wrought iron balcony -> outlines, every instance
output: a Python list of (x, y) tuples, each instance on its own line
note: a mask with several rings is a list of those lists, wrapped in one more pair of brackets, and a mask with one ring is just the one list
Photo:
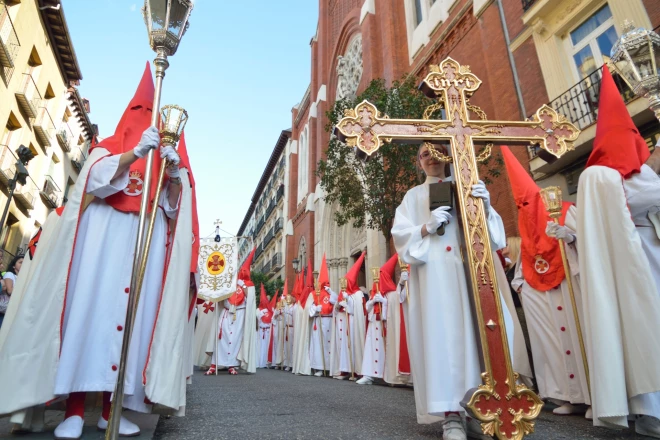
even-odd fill
[(537, 1), (535, 0), (522, 0), (522, 7), (524, 11), (526, 11)]
[(263, 217), (258, 220), (255, 231), (255, 234), (258, 234), (261, 230), (263, 227), (265, 223), (265, 218)]
[(40, 192), (42, 199), (47, 206), (53, 209), (59, 208), (62, 204), (62, 193), (59, 187), (52, 178), (53, 177), (47, 175), (42, 189)]
[[(549, 106), (565, 116), (570, 121), (574, 124), (581, 130), (583, 130), (596, 122), (597, 118), (602, 70), (599, 68), (549, 103)], [(615, 82), (625, 102), (627, 103), (634, 99), (635, 95), (632, 91), (618, 75), (613, 74)], [(530, 159), (537, 156), (539, 150), (539, 146), (529, 147)]]
[(256, 247), (256, 249), (254, 258), (255, 262), (263, 252), (263, 248), (261, 244), (258, 244)]
[(277, 189), (276, 200), (279, 202), (284, 196), (284, 185), (282, 185)]
[(267, 208), (266, 207), (266, 212), (264, 218), (267, 219), (268, 219), (270, 215), (274, 210), (276, 206), (276, 204), (275, 199), (271, 199), (271, 200)]
[(271, 260), (271, 271), (275, 272), (281, 269), (282, 267), (282, 255), (280, 252), (276, 253), (275, 253)]
[(57, 140), (61, 147), (64, 152), (71, 152), (71, 145), (73, 142), (73, 134), (67, 122), (62, 122), (57, 132)]
[(270, 272), (271, 264), (270, 260), (266, 262), (265, 262), (263, 266), (262, 265), (261, 273), (266, 274)]
[(47, 108), (43, 107), (39, 108), (37, 118), (33, 124), (33, 128), (38, 142), (44, 150), (51, 145), (51, 140), (55, 132), (55, 126), (53, 121)]
[(25, 209), (29, 210), (34, 209), (37, 197), (38, 189), (37, 185), (29, 177), (25, 185), (18, 184), (14, 193), (14, 199), (18, 205), (22, 205)]
[(268, 248), (267, 247), (274, 238), (274, 228), (270, 228), (264, 239), (263, 244), (264, 249)]
[(283, 229), (283, 218), (281, 217), (277, 219), (274, 226), (274, 232), (275, 234), (281, 230)]
[(32, 75), (28, 73), (24, 73), (23, 83), (15, 93), (16, 99), (20, 108), (28, 118), (36, 118), (42, 99)]
[(0, 5), (0, 64), (4, 71), (5, 81), (8, 83), (13, 73), (14, 67), (15, 67), (14, 62), (20, 48), (20, 43), (6, 5), (2, 2)]
[(17, 158), (7, 145), (0, 145), (1, 150), (0, 153), (0, 182), (3, 186), (8, 187), (9, 181), (14, 177), (15, 173), (15, 165), (17, 161)]
[(72, 165), (78, 172), (80, 172), (83, 166), (86, 159), (86, 156), (80, 148), (81, 147), (74, 147), (73, 151), (70, 156)]

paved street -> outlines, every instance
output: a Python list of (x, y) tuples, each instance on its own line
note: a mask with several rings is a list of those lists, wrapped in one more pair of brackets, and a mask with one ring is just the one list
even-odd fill
[[(161, 417), (155, 435), (157, 439), (181, 439), (262, 438), (331, 438), (392, 439), (441, 438), (440, 425), (418, 425), (415, 420), (413, 389), (382, 386), (360, 386), (350, 382), (323, 378), (295, 376), (291, 374), (273, 370), (258, 370), (256, 375), (229, 376), (225, 371), (214, 377), (205, 377), (198, 371), (189, 389), (187, 415), (181, 419)], [(558, 417), (545, 410), (537, 425), (536, 433), (527, 438), (542, 440), (569, 439), (643, 439), (631, 430), (623, 432), (593, 428), (590, 423), (581, 417)]]

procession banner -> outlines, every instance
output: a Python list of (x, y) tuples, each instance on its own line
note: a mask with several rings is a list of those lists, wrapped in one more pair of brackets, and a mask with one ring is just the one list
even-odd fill
[(201, 239), (198, 265), (200, 277), (200, 284), (198, 296), (207, 301), (218, 302), (228, 298), (235, 292), (237, 279), (238, 267), (238, 249), (236, 237), (228, 237), (217, 241), (213, 238), (207, 238)]

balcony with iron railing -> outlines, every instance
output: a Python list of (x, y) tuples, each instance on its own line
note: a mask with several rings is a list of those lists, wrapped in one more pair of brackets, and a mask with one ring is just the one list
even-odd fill
[(271, 260), (271, 271), (275, 272), (281, 269), (282, 267), (282, 253), (278, 252), (273, 255), (273, 256)]
[(57, 131), (57, 139), (60, 146), (64, 152), (71, 152), (71, 144), (73, 143), (74, 139), (72, 131), (67, 122), (63, 121)]
[(37, 118), (33, 124), (33, 128), (38, 142), (44, 150), (45, 149), (51, 146), (51, 140), (55, 132), (55, 126), (50, 114), (46, 107), (39, 108)]
[(15, 29), (7, 8), (4, 2), (0, 2), (0, 64), (6, 85), (8, 84), (14, 71), (16, 58), (20, 47), (20, 43)]
[(80, 147), (74, 147), (70, 155), (71, 162), (73, 167), (79, 172), (80, 172), (83, 166), (86, 159), (86, 155), (85, 155)]
[(281, 185), (278, 189), (276, 195), (276, 199), (278, 203), (284, 196), (284, 185)]
[[(548, 105), (564, 116), (582, 131), (596, 122), (597, 117), (600, 92), (600, 87), (602, 76), (602, 69), (600, 68), (593, 72), (549, 103)], [(625, 102), (628, 103), (635, 99), (635, 95), (625, 82), (618, 75), (613, 74), (615, 82)], [(529, 153), (530, 159), (534, 159), (539, 154), (540, 146), (536, 145), (529, 148)]]
[(274, 228), (271, 227), (265, 237), (263, 243), (263, 248), (266, 249), (275, 236), (274, 232)]
[(274, 199), (271, 199), (271, 200), (266, 210), (264, 218), (266, 220), (268, 219), (270, 215), (274, 210), (276, 206), (276, 203)]
[(36, 118), (38, 110), (40, 106), (42, 98), (38, 90), (35, 82), (31, 74), (27, 73), (24, 73), (23, 81), (19, 89), (15, 92), (15, 96), (18, 103), (19, 107), (25, 114), (29, 118)]
[(31, 178), (28, 178), (26, 184), (22, 185), (18, 183), (14, 193), (14, 199), (17, 204), (28, 210), (34, 209), (37, 196), (39, 190), (37, 186)]
[(255, 234), (258, 234), (261, 230), (265, 224), (265, 220), (264, 217), (263, 217), (258, 220), (255, 230)]
[(261, 273), (266, 274), (268, 274), (270, 271), (271, 266), (271, 262), (272, 261), (268, 260), (263, 265), (261, 269)]
[(276, 234), (283, 229), (283, 218), (281, 217), (275, 221), (274, 229), (274, 233)]
[(55, 209), (61, 206), (63, 201), (62, 196), (62, 192), (59, 187), (55, 182), (52, 177), (47, 175), (45, 178), (45, 181), (40, 194), (45, 204), (50, 208)]
[(6, 188), (8, 188), (9, 182), (15, 175), (15, 165), (18, 159), (8, 146), (4, 145), (0, 145), (0, 183)]

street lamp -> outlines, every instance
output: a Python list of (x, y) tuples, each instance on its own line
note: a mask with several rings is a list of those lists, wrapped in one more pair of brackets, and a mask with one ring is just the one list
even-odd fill
[(299, 273), (299, 269), (300, 261), (298, 258), (294, 258), (292, 261), (292, 266), (294, 270), (295, 273)]
[[(34, 153), (28, 148), (23, 145), (21, 145), (16, 152), (18, 158), (15, 164), (15, 173), (11, 180), (8, 181), (9, 193), (0, 222), (0, 226), (4, 226), (13, 195), (18, 184), (24, 185), (26, 184), (29, 173), (26, 167), (29, 161), (34, 157)], [(4, 250), (4, 244), (2, 249)]]
[(642, 28), (635, 28), (633, 24), (626, 21), (623, 28), (623, 33), (612, 48), (610, 63), (615, 71), (620, 75), (637, 96), (648, 98), (650, 108), (660, 121), (660, 36), (653, 31)]

